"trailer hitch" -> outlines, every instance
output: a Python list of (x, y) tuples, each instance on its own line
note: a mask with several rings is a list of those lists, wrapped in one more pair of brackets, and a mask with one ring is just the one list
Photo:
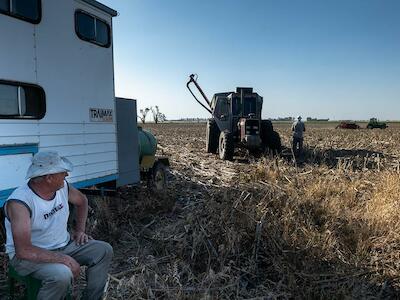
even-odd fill
[[(210, 102), (197, 82), (197, 75), (193, 74), (192, 74), (189, 76), (190, 78), (186, 85), (188, 89), (197, 102), (209, 112), (212, 114), (211, 108), (211, 104)], [(206, 107), (202, 102), (200, 102), (193, 92), (190, 87), (190, 83), (194, 83), (194, 84), (200, 93), (203, 97), (210, 108)]]

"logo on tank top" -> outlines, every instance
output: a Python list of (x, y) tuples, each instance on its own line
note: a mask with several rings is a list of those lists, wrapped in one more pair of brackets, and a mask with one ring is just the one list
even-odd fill
[(64, 208), (62, 207), (64, 207), (62, 203), (52, 209), (49, 213), (44, 214), (44, 218), (45, 220), (49, 218), (54, 215), (54, 214), (62, 209)]

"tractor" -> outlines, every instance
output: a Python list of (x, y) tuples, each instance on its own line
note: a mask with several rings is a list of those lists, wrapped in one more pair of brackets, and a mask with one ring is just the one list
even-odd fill
[[(197, 82), (197, 75), (191, 74), (186, 86), (197, 102), (211, 114), (211, 118), (207, 119), (206, 132), (206, 151), (209, 153), (218, 153), (221, 160), (232, 160), (235, 148), (239, 147), (248, 149), (250, 153), (259, 153), (268, 149), (276, 154), (281, 152), (281, 140), (279, 134), (273, 130), (273, 126), (271, 120), (262, 120), (261, 115), (263, 100), (261, 96), (254, 92), (252, 87), (237, 87), (235, 92), (230, 92), (216, 93), (210, 102)], [(190, 88), (191, 83), (194, 84), (204, 99), (208, 106), (199, 100)]]
[(367, 128), (370, 129), (371, 129), (377, 128), (384, 129), (388, 127), (386, 123), (384, 122), (378, 121), (378, 119), (376, 118), (371, 118), (368, 124), (367, 123)]

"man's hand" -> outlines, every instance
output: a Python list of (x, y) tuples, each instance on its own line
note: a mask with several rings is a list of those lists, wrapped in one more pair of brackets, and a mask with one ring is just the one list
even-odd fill
[(63, 255), (62, 263), (71, 269), (71, 270), (73, 274), (74, 278), (78, 278), (80, 274), (80, 266), (78, 262), (74, 259), (71, 257), (67, 255)]
[(80, 231), (77, 231), (72, 234), (72, 238), (78, 246), (79, 245), (87, 244), (88, 240), (93, 239), (92, 237), (88, 235), (84, 232)]

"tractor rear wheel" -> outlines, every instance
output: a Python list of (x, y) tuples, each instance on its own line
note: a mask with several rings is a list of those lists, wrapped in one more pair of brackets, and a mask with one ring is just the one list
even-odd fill
[(277, 154), (281, 153), (282, 149), (281, 139), (279, 133), (275, 131), (273, 131), (271, 135), (270, 143), (271, 144), (267, 146), (273, 151), (273, 152)]
[(282, 150), (281, 140), (279, 134), (275, 131), (273, 130), (273, 126), (271, 121), (269, 120), (262, 120), (261, 123), (261, 128), (260, 135), (263, 147), (263, 148), (267, 148), (271, 150), (273, 153), (277, 153), (279, 154)]
[(210, 118), (207, 122), (206, 133), (206, 152), (209, 153), (217, 153), (218, 147), (219, 130), (217, 125), (215, 121), (211, 119)]
[(271, 121), (269, 120), (261, 120), (261, 135), (266, 134), (267, 134), (273, 131), (273, 125)]
[(262, 120), (261, 123), (260, 137), (262, 142), (262, 144), (266, 145), (267, 143), (268, 137), (272, 134), (273, 130), (273, 126), (271, 121), (269, 120)]
[(219, 157), (223, 160), (232, 160), (234, 152), (234, 143), (232, 133), (224, 131), (220, 133), (219, 140)]
[(263, 140), (263, 145), (268, 149), (274, 154), (278, 154), (281, 153), (282, 149), (281, 140), (279, 135), (278, 132), (274, 131), (272, 131), (266, 138), (266, 140)]

